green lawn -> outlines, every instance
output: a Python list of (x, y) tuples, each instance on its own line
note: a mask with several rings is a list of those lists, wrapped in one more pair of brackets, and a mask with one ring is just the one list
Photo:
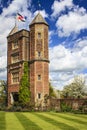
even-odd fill
[(21, 112), (0, 112), (0, 130), (87, 130), (87, 115), (76, 114), (64, 113), (45, 112), (23, 112), (25, 113)]

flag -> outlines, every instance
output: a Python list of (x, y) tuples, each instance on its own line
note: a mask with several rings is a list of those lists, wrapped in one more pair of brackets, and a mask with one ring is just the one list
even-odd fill
[(17, 20), (20, 21), (25, 22), (26, 21), (26, 17), (22, 16), (21, 14), (17, 13)]

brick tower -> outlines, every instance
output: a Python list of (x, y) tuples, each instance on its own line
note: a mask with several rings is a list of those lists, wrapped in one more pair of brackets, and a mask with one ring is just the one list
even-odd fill
[(8, 106), (14, 103), (14, 101), (18, 101), (18, 96), (20, 80), (22, 76), (23, 72), (23, 65), (25, 61), (28, 61), (29, 65), (29, 71), (30, 69), (29, 78), (30, 82), (31, 100), (32, 102), (36, 103), (37, 101), (42, 103), (42, 105), (44, 101), (44, 97), (46, 94), (49, 95), (49, 67), (48, 48), (48, 25), (46, 21), (43, 18), (39, 12), (37, 15), (31, 23), (29, 27), (30, 27), (30, 31), (24, 30), (25, 29), (18, 31), (18, 30), (15, 24), (15, 27), (14, 27), (7, 38), (8, 42), (7, 48), (8, 46), (7, 59), (7, 74), (8, 92)]
[(39, 12), (38, 14), (31, 23), (30, 26), (30, 60), (29, 58), (30, 64), (30, 82), (32, 98), (35, 101), (33, 102), (42, 101), (43, 103), (44, 99), (44, 96), (47, 94), (49, 94), (49, 70), (48, 66), (49, 62), (48, 53), (48, 25), (47, 23), (43, 18)]

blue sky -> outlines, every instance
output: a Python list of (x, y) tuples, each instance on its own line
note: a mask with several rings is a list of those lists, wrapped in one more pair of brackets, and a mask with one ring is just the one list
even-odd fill
[(17, 12), (18, 12), (27, 17), (27, 18), (25, 23), (21, 22), (17, 22), (19, 29), (28, 29), (28, 26), (34, 17), (38, 12), (38, 9), (44, 18), (45, 18), (49, 25), (49, 57), (50, 61), (49, 70), (50, 71), (49, 76), (51, 82), (56, 89), (62, 89), (64, 85), (66, 85), (72, 81), (75, 76), (79, 75), (85, 78), (85, 79), (87, 83), (87, 1), (85, 0), (39, 0), (39, 2), (41, 6), (39, 8), (38, 4), (38, 0), (0, 0), (0, 79), (6, 79), (6, 75), (7, 57), (7, 42), (6, 38), (13, 27), (14, 27), (15, 23), (15, 17)]

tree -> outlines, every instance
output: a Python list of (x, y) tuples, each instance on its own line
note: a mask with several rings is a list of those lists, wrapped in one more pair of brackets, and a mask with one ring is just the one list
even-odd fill
[(56, 97), (56, 94), (52, 85), (51, 84), (50, 82), (49, 85), (49, 97), (51, 97), (49, 98)]
[(62, 92), (62, 95), (66, 98), (80, 98), (84, 96), (85, 94), (83, 90), (85, 85), (85, 79), (81, 76), (77, 76), (76, 78), (75, 76), (73, 82), (68, 85), (65, 86)]
[(29, 103), (30, 99), (30, 93), (29, 80), (29, 71), (28, 62), (24, 62), (24, 73), (22, 77), (20, 82), (19, 95), (19, 102), (23, 105), (27, 105)]
[(3, 80), (0, 80), (0, 104), (4, 105), (5, 107), (6, 103), (7, 93), (7, 82)]
[(87, 84), (86, 84), (83, 89), (84, 92), (87, 98)]

